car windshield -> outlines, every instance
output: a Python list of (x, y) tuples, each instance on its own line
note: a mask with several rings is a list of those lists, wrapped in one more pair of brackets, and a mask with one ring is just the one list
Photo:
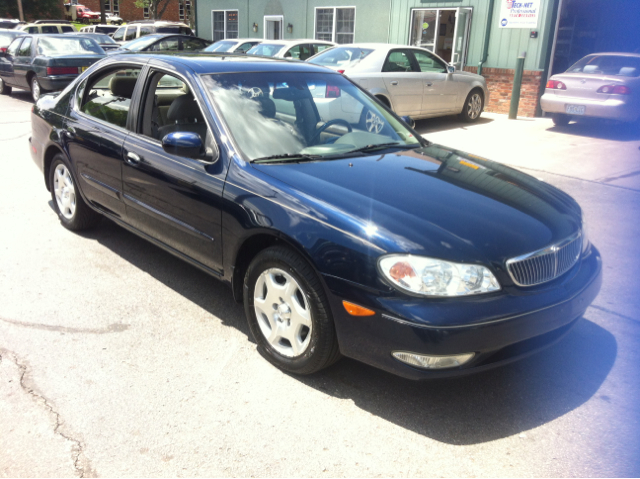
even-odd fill
[(112, 38), (105, 34), (91, 34), (90, 37), (99, 43), (104, 44), (116, 44), (116, 43)]
[(146, 36), (140, 37), (123, 44), (122, 47), (123, 48), (130, 51), (140, 51), (160, 40), (163, 37), (148, 35)]
[(420, 141), (407, 126), (381, 107), (365, 93), (341, 75), (326, 73), (261, 72), (236, 74), (216, 74), (202, 77), (210, 97), (218, 106), (233, 138), (244, 156), (250, 161), (269, 162), (316, 160), (363, 154), (390, 148), (410, 149), (421, 146)]
[(331, 67), (340, 67), (344, 68), (352, 66), (364, 58), (374, 50), (372, 49), (353, 47), (337, 47), (325, 51), (313, 57), (309, 62), (314, 64)]
[(203, 50), (207, 52), (226, 52), (231, 50), (237, 43), (236, 41), (219, 41), (212, 44)]
[(88, 38), (69, 38), (65, 37), (54, 37), (41, 38), (38, 42), (38, 54), (46, 56), (79, 55), (105, 54), (103, 49), (93, 40)]
[(636, 77), (640, 76), (640, 57), (631, 57), (619, 55), (591, 55), (583, 58), (567, 70), (568, 73), (599, 74), (630, 77)]
[(249, 55), (257, 55), (271, 57), (275, 56), (279, 52), (284, 48), (284, 45), (278, 44), (274, 44), (262, 43), (257, 45), (256, 45), (246, 52), (248, 56)]

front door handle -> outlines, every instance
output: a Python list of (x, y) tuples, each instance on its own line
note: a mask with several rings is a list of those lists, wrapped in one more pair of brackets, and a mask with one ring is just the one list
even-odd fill
[(128, 152), (126, 157), (126, 161), (130, 164), (133, 165), (137, 165), (139, 164), (141, 160), (140, 156), (133, 152)]
[(391, 81), (391, 83), (390, 81), (391, 85), (398, 85), (398, 81)]

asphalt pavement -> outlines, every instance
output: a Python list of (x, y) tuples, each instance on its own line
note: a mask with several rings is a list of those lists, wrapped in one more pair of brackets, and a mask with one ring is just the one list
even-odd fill
[(604, 273), (603, 290), (573, 331), (555, 346), (519, 362), (470, 377), (414, 383), (348, 359), (310, 377), (293, 377), (274, 368), (257, 353), (245, 322), (243, 308), (234, 302), (229, 289), (214, 279), (106, 220), (89, 233), (75, 234), (60, 226), (43, 180), (28, 151), (31, 104), (28, 93), (15, 91), (11, 97), (0, 96), (0, 154), (3, 178), (0, 193), (0, 477), (195, 476), (359, 476), (640, 476), (640, 299), (637, 285), (640, 253), (640, 128), (595, 122), (555, 128), (549, 119), (507, 120), (505, 116), (485, 114), (477, 124), (467, 126), (453, 117), (418, 122), (417, 129), (430, 140), (510, 164), (565, 190), (579, 201), (588, 216), (590, 238), (603, 254)]

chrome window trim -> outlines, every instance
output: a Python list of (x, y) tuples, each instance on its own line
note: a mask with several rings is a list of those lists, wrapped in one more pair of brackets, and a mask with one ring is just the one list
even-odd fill
[[(528, 287), (538, 285), (550, 281), (559, 277), (557, 273), (558, 265), (558, 258), (555, 253), (565, 246), (576, 240), (582, 236), (582, 230), (578, 230), (577, 232), (566, 238), (558, 242), (544, 248), (512, 258), (506, 261), (506, 269), (511, 279), (517, 286)], [(536, 283), (528, 284), (523, 284), (517, 281), (512, 272), (511, 265), (523, 261), (542, 256), (545, 256), (554, 254), (554, 273), (553, 277)], [(576, 261), (580, 258), (581, 253), (579, 253), (576, 259)], [(581, 251), (582, 247), (578, 250)]]

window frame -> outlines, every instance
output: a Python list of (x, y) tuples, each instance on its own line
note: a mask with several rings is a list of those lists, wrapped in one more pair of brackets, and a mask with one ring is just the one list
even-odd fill
[(105, 8), (105, 12), (111, 12), (112, 10), (112, 0), (99, 0), (102, 1), (104, 4)]
[(143, 7), (143, 18), (148, 19), (149, 17), (149, 7)]
[(333, 11), (333, 16), (331, 37), (330, 41), (334, 43), (339, 44), (336, 40), (337, 34), (337, 10), (341, 9), (345, 10), (349, 9), (353, 9), (354, 14), (353, 21), (353, 41), (344, 44), (356, 43), (356, 32), (357, 10), (355, 5), (350, 6), (346, 5), (344, 6), (318, 6), (314, 8), (314, 35), (312, 39), (322, 41), (328, 41), (317, 37), (317, 18), (319, 9), (325, 10), (332, 9)]
[[(34, 43), (34, 37), (30, 36), (26, 36), (23, 40), (16, 51), (15, 57), (31, 57)], [(23, 46), (28, 40), (29, 44), (28, 46), (29, 50), (28, 55), (24, 55), (22, 54)]]
[[(214, 14), (222, 12), (224, 17), (224, 23), (223, 38), (218, 40), (235, 39), (240, 37), (239, 33), (240, 25), (239, 9), (220, 9), (218, 10), (211, 10), (211, 25), (212, 41), (219, 41), (215, 39)], [(236, 37), (228, 37), (227, 20), (227, 12), (236, 12), (238, 28)]]

